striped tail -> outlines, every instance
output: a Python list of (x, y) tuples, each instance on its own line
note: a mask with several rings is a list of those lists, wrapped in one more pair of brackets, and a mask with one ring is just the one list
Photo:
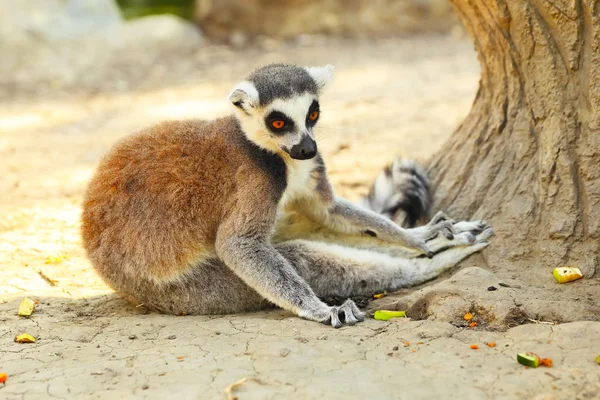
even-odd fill
[(363, 207), (384, 215), (405, 228), (411, 228), (422, 222), (428, 217), (430, 205), (430, 189), (429, 180), (425, 171), (421, 166), (413, 161), (397, 159), (392, 164), (387, 166), (378, 177), (367, 195), (360, 203)]

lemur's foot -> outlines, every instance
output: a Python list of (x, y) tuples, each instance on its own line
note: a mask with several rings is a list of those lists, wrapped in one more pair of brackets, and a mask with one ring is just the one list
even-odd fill
[[(342, 327), (344, 323), (350, 325), (355, 325), (356, 323), (364, 321), (365, 316), (351, 299), (347, 299), (341, 306), (332, 306), (318, 312), (313, 316), (308, 316), (308, 318), (326, 324), (331, 324), (334, 328), (338, 328)], [(343, 323), (340, 317), (341, 315), (343, 318)]]
[(465, 221), (454, 224), (456, 232), (455, 239), (464, 245), (472, 245), (478, 243), (486, 242), (490, 237), (494, 235), (494, 232), (491, 226), (484, 221), (476, 221), (468, 222)]
[(481, 233), (487, 229), (492, 227), (486, 222), (481, 220), (476, 221), (461, 221), (454, 224), (454, 228), (457, 233), (464, 232), (470, 232), (476, 235)]

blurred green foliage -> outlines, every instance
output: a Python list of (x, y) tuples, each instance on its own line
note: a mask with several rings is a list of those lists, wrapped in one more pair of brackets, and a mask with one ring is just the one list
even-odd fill
[(173, 14), (189, 20), (192, 20), (194, 16), (194, 0), (116, 0), (121, 9), (124, 17), (127, 19), (131, 19), (150, 15), (163, 14)]

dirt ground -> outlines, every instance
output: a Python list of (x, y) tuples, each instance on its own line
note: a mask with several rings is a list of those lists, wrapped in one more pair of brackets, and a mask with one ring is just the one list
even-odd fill
[[(41, 73), (33, 66), (22, 64), (14, 81), (1, 70), (0, 87), (0, 224), (0, 371), (10, 375), (5, 385), (0, 384), (0, 399), (64, 398), (226, 398), (225, 389), (242, 378), (248, 379), (233, 390), (240, 399), (287, 398), (490, 398), (577, 399), (600, 398), (600, 367), (593, 358), (600, 353), (600, 322), (585, 321), (557, 324), (553, 321), (598, 320), (599, 279), (530, 296), (519, 274), (501, 275), (480, 268), (482, 255), (466, 260), (458, 273), (444, 276), (433, 285), (402, 292), (370, 304), (372, 308), (410, 308), (410, 319), (381, 322), (370, 319), (358, 326), (335, 329), (299, 319), (281, 310), (219, 317), (178, 317), (158, 315), (123, 302), (95, 274), (81, 249), (78, 228), (82, 193), (100, 157), (116, 140), (140, 128), (165, 119), (212, 118), (229, 113), (225, 97), (232, 85), (255, 67), (276, 60), (312, 65), (331, 63), (337, 67), (335, 81), (322, 100), (323, 134), (319, 142), (338, 193), (354, 200), (363, 194), (380, 169), (397, 155), (423, 160), (435, 152), (467, 113), (476, 91), (479, 68), (470, 42), (458, 38), (425, 37), (401, 40), (354, 41), (308, 40), (295, 44), (268, 43), (242, 52), (215, 45), (192, 51), (166, 53), (149, 60), (125, 54), (121, 59), (92, 63), (69, 80), (50, 67)], [(515, 361), (517, 352), (532, 351), (554, 360), (554, 368), (526, 369)], [(17, 317), (18, 304), (25, 295), (40, 302), (29, 319)], [(551, 301), (558, 310), (563, 295), (568, 310), (549, 319), (543, 311)], [(27, 332), (38, 338), (35, 344), (13, 343), (15, 334)], [(470, 329), (460, 316), (472, 311), (480, 325)]]

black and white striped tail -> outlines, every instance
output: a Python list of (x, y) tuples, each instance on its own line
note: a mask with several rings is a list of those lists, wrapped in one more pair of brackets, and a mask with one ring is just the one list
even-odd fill
[(418, 164), (413, 161), (397, 159), (392, 164), (387, 166), (378, 177), (367, 195), (361, 202), (362, 206), (388, 217), (405, 228), (411, 228), (428, 218), (430, 203), (430, 191), (429, 180), (424, 169)]

